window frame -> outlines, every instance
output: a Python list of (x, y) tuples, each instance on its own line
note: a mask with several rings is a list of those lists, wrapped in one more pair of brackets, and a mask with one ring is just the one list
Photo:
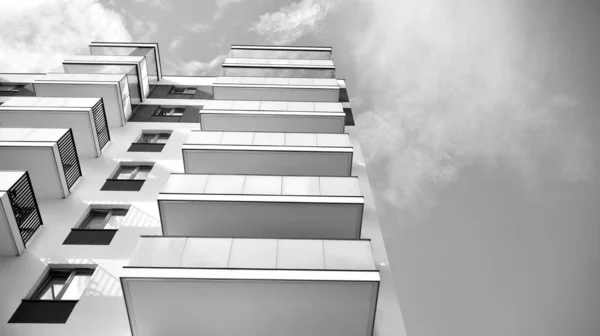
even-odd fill
[[(195, 95), (198, 89), (196, 88), (198, 87), (190, 87), (174, 86), (169, 90), (168, 94), (190, 95)], [(176, 92), (176, 90), (183, 90), (183, 92)], [(193, 90), (193, 92), (185, 92), (189, 90)]]
[[(147, 164), (149, 165), (143, 164), (134, 164), (124, 163), (126, 164), (121, 164), (117, 167), (116, 171), (112, 174), (110, 179), (113, 180), (126, 181), (131, 180), (144, 181), (147, 179), (137, 179), (135, 178), (142, 168), (148, 168), (148, 174), (150, 173), (153, 167), (153, 165)], [(125, 179), (123, 178), (119, 178), (121, 171), (124, 167), (134, 167), (134, 169), (130, 174), (129, 178)]]
[[(141, 134), (140, 135), (135, 142), (135, 143), (140, 144), (162, 144), (164, 145), (169, 140), (172, 133), (171, 131), (153, 130), (142, 130)], [(149, 142), (144, 142), (140, 141), (145, 137), (143, 136), (148, 136), (150, 135), (154, 135), (153, 139)], [(161, 136), (166, 136), (165, 142), (164, 143), (160, 142), (157, 141), (160, 140)]]
[[(115, 228), (106, 228), (106, 226), (110, 220), (114, 216), (120, 216), (124, 217), (128, 215), (129, 207), (114, 207), (108, 208), (90, 207), (86, 212), (83, 218), (80, 222), (75, 228), (79, 230), (118, 230)], [(102, 223), (102, 228), (90, 228), (86, 226), (90, 223), (91, 217), (96, 213), (103, 213), (106, 212), (105, 218)], [(123, 214), (118, 214), (115, 212), (123, 212)]]
[[(154, 112), (152, 116), (159, 117), (182, 117), (185, 112), (185, 107), (179, 107), (163, 106), (159, 106), (157, 110)], [(167, 109), (171, 110), (170, 114), (161, 114), (162, 109), (163, 110), (167, 110)]]
[[(62, 298), (72, 282), (72, 281), (76, 275), (81, 274), (89, 275), (91, 279), (96, 269), (86, 268), (50, 268), (44, 275), (31, 294), (28, 298), (29, 300), (46, 301), (66, 301), (61, 299)], [(55, 295), (53, 294), (53, 299), (41, 299), (40, 297), (44, 294), (47, 289), (48, 285), (50, 285), (53, 278), (61, 274), (66, 274), (68, 271), (68, 276), (59, 292)], [(75, 299), (68, 299), (71, 300), (78, 300), (82, 297)]]

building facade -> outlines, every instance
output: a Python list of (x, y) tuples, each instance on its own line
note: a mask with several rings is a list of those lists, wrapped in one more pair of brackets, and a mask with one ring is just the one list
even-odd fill
[(158, 44), (93, 42), (89, 47), (89, 54), (72, 56), (63, 62), (64, 73), (34, 74), (0, 74), (0, 298), (0, 335), (395, 335), (405, 334), (387, 255), (344, 81), (336, 78), (331, 48), (319, 47), (233, 45), (217, 77), (162, 76)]

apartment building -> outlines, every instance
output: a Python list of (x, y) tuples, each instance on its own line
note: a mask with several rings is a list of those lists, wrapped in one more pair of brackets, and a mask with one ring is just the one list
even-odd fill
[(74, 55), (63, 61), (63, 73), (0, 73), (0, 335), (345, 335), (405, 335), (405, 331), (373, 198), (344, 80), (337, 78), (331, 47), (233, 45), (217, 77), (163, 76), (157, 43), (121, 43), (93, 42), (87, 55)]

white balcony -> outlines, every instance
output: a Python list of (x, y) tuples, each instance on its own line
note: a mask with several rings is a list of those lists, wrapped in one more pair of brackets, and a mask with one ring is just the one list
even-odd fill
[(123, 126), (131, 115), (132, 111), (127, 78), (125, 75), (101, 74), (63, 74), (53, 73), (35, 81), (33, 85), (37, 96), (42, 97), (92, 97), (96, 98), (101, 97), (103, 100), (108, 121), (109, 126)]
[(65, 128), (72, 128), (73, 134), (78, 152), (83, 157), (99, 157), (102, 153), (102, 148), (109, 142), (110, 136), (102, 98), (67, 98), (45, 97), (12, 97), (0, 106), (0, 126), (5, 127)]
[(41, 217), (33, 191), (29, 175), (24, 171), (0, 171), (0, 256), (8, 256), (21, 255), (25, 250), (25, 245), (42, 223)]
[(130, 95), (133, 103), (138, 103), (144, 100), (149, 92), (149, 83), (147, 63), (145, 56), (126, 56), (104, 55), (73, 55), (63, 61), (63, 68), (66, 73), (77, 74), (123, 74), (127, 75)]
[(221, 237), (280, 238), (345, 239), (360, 239), (364, 201), (356, 177), (311, 177), (289, 176), (224, 175), (186, 174), (171, 174), (163, 190), (158, 197), (158, 202), (163, 234), (171, 236)]
[(128, 266), (124, 267), (121, 281), (132, 332), (135, 336), (158, 335), (192, 335), (321, 336), (372, 336), (380, 279), (379, 274), (374, 265), (370, 242), (365, 240), (317, 240), (142, 237)]
[(226, 132), (196, 131), (191, 133), (188, 139), (182, 146), (185, 173), (222, 174), (293, 175), (297, 176), (351, 176), (353, 150), (348, 134), (248, 132)]
[(251, 100), (284, 101), (321, 102), (338, 102), (340, 89), (338, 81), (333, 78), (289, 78), (267, 77), (217, 77), (213, 85), (213, 98), (219, 100)]
[(223, 100), (208, 100), (200, 112), (200, 121), (202, 130), (213, 131), (239, 131), (317, 133), (344, 133), (345, 119), (342, 103), (304, 102), (270, 101), (245, 101)]
[(37, 128), (0, 128), (0, 170), (24, 170), (29, 172), (35, 194), (39, 197), (60, 198), (65, 198), (70, 194), (70, 190), (82, 175), (78, 157), (75, 146), (71, 129)]
[(90, 53), (93, 55), (110, 55), (133, 56), (145, 56), (148, 68), (148, 75), (150, 80), (162, 80), (162, 70), (160, 60), (160, 56), (158, 43), (143, 43), (121, 42), (93, 42), (89, 45)]

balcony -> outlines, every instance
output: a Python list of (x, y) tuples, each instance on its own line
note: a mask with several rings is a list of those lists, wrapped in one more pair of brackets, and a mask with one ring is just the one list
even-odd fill
[(145, 56), (124, 56), (102, 55), (74, 55), (63, 61), (63, 66), (65, 73), (78, 74), (84, 74), (88, 73), (99, 74), (123, 74), (127, 76), (131, 101), (137, 103), (143, 101), (149, 92), (149, 84), (147, 64)]
[(243, 174), (309, 176), (351, 176), (353, 150), (348, 134), (291, 133), (229, 132), (194, 131), (182, 147), (185, 173), (220, 174)]
[(163, 234), (170, 236), (217, 237), (282, 238), (343, 239), (360, 239), (364, 201), (356, 177), (320, 177), (232, 175), (171, 174), (163, 190), (158, 197), (158, 202)]
[(65, 98), (43, 97), (12, 97), (0, 106), (0, 125), (7, 127), (63, 128), (72, 128), (73, 134), (78, 152), (83, 157), (99, 157), (102, 153), (102, 148), (111, 140), (102, 98)]
[(26, 244), (42, 223), (42, 219), (39, 210), (28, 173), (24, 171), (0, 171), (0, 256), (8, 256), (21, 255), (25, 250)]
[(89, 46), (90, 53), (93, 55), (108, 55), (131, 56), (145, 56), (148, 68), (148, 75), (151, 80), (158, 80), (162, 79), (162, 71), (160, 61), (160, 56), (158, 43), (140, 43), (118, 42), (92, 42)]
[(219, 100), (255, 100), (278, 101), (326, 102), (338, 102), (340, 89), (337, 79), (331, 78), (290, 78), (268, 77), (217, 77), (213, 85), (213, 98)]
[(321, 336), (359, 336), (372, 335), (380, 280), (379, 274), (374, 265), (370, 242), (366, 240), (304, 240), (166, 237), (142, 237), (128, 266), (124, 267), (121, 281), (126, 305), (133, 335), (194, 335)]
[(245, 101), (223, 100), (210, 100), (205, 103), (204, 107), (200, 112), (201, 129), (209, 131), (240, 131), (273, 132), (320, 133), (344, 133), (345, 114), (341, 103), (269, 101)]
[(330, 60), (332, 55), (332, 47), (318, 47), (296, 46), (270, 46), (248, 45), (232, 45), (230, 50), (229, 57), (240, 58), (259, 58), (282, 59), (299, 59), (322, 60)]
[(70, 190), (82, 174), (72, 132), (70, 129), (38, 128), (0, 128), (0, 170), (23, 170), (29, 173), (35, 193), (39, 197), (55, 198), (60, 197), (65, 198), (70, 194)]
[(109, 126), (123, 126), (132, 113), (127, 79), (126, 75), (97, 74), (65, 74), (53, 73), (46, 76), (33, 82), (33, 86), (38, 97), (82, 97), (95, 98), (102, 97)]
[(219, 76), (223, 76), (236, 77), (236, 76), (245, 77), (249, 76), (256, 77), (272, 77), (295, 78), (335, 78), (335, 67), (332, 60), (289, 59), (246, 58), (232, 58), (230, 57), (225, 59)]

